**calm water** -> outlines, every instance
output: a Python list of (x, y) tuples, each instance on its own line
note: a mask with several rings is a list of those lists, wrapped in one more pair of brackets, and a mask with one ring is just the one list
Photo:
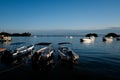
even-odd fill
[[(67, 41), (72, 42), (72, 47), (74, 51), (78, 54), (79, 54), (80, 58), (79, 60), (79, 64), (75, 65), (74, 66), (73, 71), (72, 69), (71, 75), (73, 75), (78, 78), (83, 78), (87, 77), (90, 79), (88, 80), (94, 79), (98, 80), (99, 79), (103, 79), (103, 78), (111, 80), (120, 80), (120, 41), (112, 40), (114, 41), (110, 43), (104, 42), (102, 41), (102, 37), (97, 37), (94, 43), (85, 44), (80, 42), (80, 38), (83, 38), (81, 37), (74, 37), (71, 39), (64, 37), (13, 37), (12, 43), (13, 42), (26, 42), (26, 45), (33, 44), (40, 42), (52, 42), (55, 49), (58, 47), (57, 43), (62, 42), (63, 42)], [(9, 45), (11, 43), (3, 43), (5, 44), (0, 44), (0, 47), (5, 47), (9, 49), (13, 48), (13, 46)], [(55, 72), (54, 70), (52, 74), (55, 74), (57, 76), (56, 72), (62, 72), (62, 68), (57, 67)], [(67, 71), (70, 74), (69, 70), (63, 69), (64, 75)], [(56, 51), (54, 55), (56, 59), (57, 61), (57, 53)]]

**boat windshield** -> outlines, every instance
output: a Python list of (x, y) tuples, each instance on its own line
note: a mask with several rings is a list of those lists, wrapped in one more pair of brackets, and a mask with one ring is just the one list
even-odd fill
[(43, 48), (44, 49), (48, 48), (47, 49), (47, 50), (51, 50), (53, 48), (52, 43), (46, 42), (40, 42), (42, 43), (37, 43), (36, 46), (35, 50), (38, 50)]

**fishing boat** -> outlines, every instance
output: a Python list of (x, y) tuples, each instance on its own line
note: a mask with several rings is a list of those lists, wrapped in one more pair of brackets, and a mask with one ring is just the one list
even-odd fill
[(79, 58), (79, 55), (73, 51), (73, 49), (69, 46), (73, 44), (69, 42), (60, 42), (62, 43), (58, 43), (58, 47), (59, 45), (58, 50), (58, 57), (59, 61), (66, 62), (66, 61), (74, 63), (77, 63)]
[(35, 70), (45, 70), (45, 66), (46, 67), (51, 64), (52, 61), (53, 63), (53, 57), (54, 51), (53, 44), (49, 42), (41, 42), (36, 44), (35, 45), (35, 51), (31, 59), (32, 59), (32, 68)]

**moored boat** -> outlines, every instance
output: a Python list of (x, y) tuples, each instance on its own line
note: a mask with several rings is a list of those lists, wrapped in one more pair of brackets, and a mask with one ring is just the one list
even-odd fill
[(80, 42), (87, 43), (91, 43), (95, 41), (95, 37), (93, 36), (89, 36), (91, 37), (88, 37), (80, 39)]
[(103, 42), (112, 42), (113, 41), (113, 37), (111, 36), (109, 37), (103, 37)]
[(54, 50), (53, 45), (52, 43), (48, 42), (41, 42), (36, 44), (35, 45), (35, 51), (32, 57), (32, 68), (35, 70), (42, 70), (47, 66), (51, 64), (51, 59), (53, 59)]
[(12, 41), (11, 40), (13, 39), (9, 36), (0, 35), (0, 42)]
[[(34, 48), (34, 45), (24, 46), (24, 47), (23, 46), (19, 48), (17, 48), (13, 50), (6, 50), (3, 53), (1, 57), (1, 61), (3, 64), (14, 64), (14, 63), (18, 63), (21, 62), (24, 58), (27, 57), (28, 55), (31, 55), (33, 51)], [(18, 43), (13, 43), (15, 45), (18, 44)], [(20, 43), (19, 43), (20, 44)]]
[(40, 42), (42, 43), (37, 43), (36, 46), (40, 48), (35, 52), (42, 54), (41, 55), (41, 57), (46, 60), (47, 59), (53, 56), (54, 51), (53, 44), (48, 42)]
[[(58, 47), (58, 59), (63, 62), (69, 61), (68, 62), (72, 62), (72, 63), (75, 63), (78, 62), (78, 59), (79, 59), (79, 55), (73, 51), (73, 49), (70, 46), (67, 46), (67, 45), (71, 45), (72, 43), (69, 42), (61, 42), (61, 43), (58, 43), (58, 45), (59, 47)], [(68, 44), (66, 45), (66, 44)]]

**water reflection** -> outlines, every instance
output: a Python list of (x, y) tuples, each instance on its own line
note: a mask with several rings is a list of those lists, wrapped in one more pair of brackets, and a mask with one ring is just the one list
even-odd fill
[(83, 45), (88, 46), (95, 44), (93, 43), (95, 42), (88, 42), (90, 43), (82, 42)]
[(114, 41), (103, 41), (107, 44), (109, 44), (113, 42)]
[[(39, 56), (34, 57), (33, 55), (31, 60), (32, 62), (31, 61), (32, 65), (31, 63), (32, 67), (32, 70), (35, 71), (39, 72), (39, 71), (43, 72), (50, 71), (54, 66), (54, 61), (53, 57), (49, 59), (45, 60), (39, 60)], [(36, 59), (36, 57), (37, 57), (37, 58)]]

